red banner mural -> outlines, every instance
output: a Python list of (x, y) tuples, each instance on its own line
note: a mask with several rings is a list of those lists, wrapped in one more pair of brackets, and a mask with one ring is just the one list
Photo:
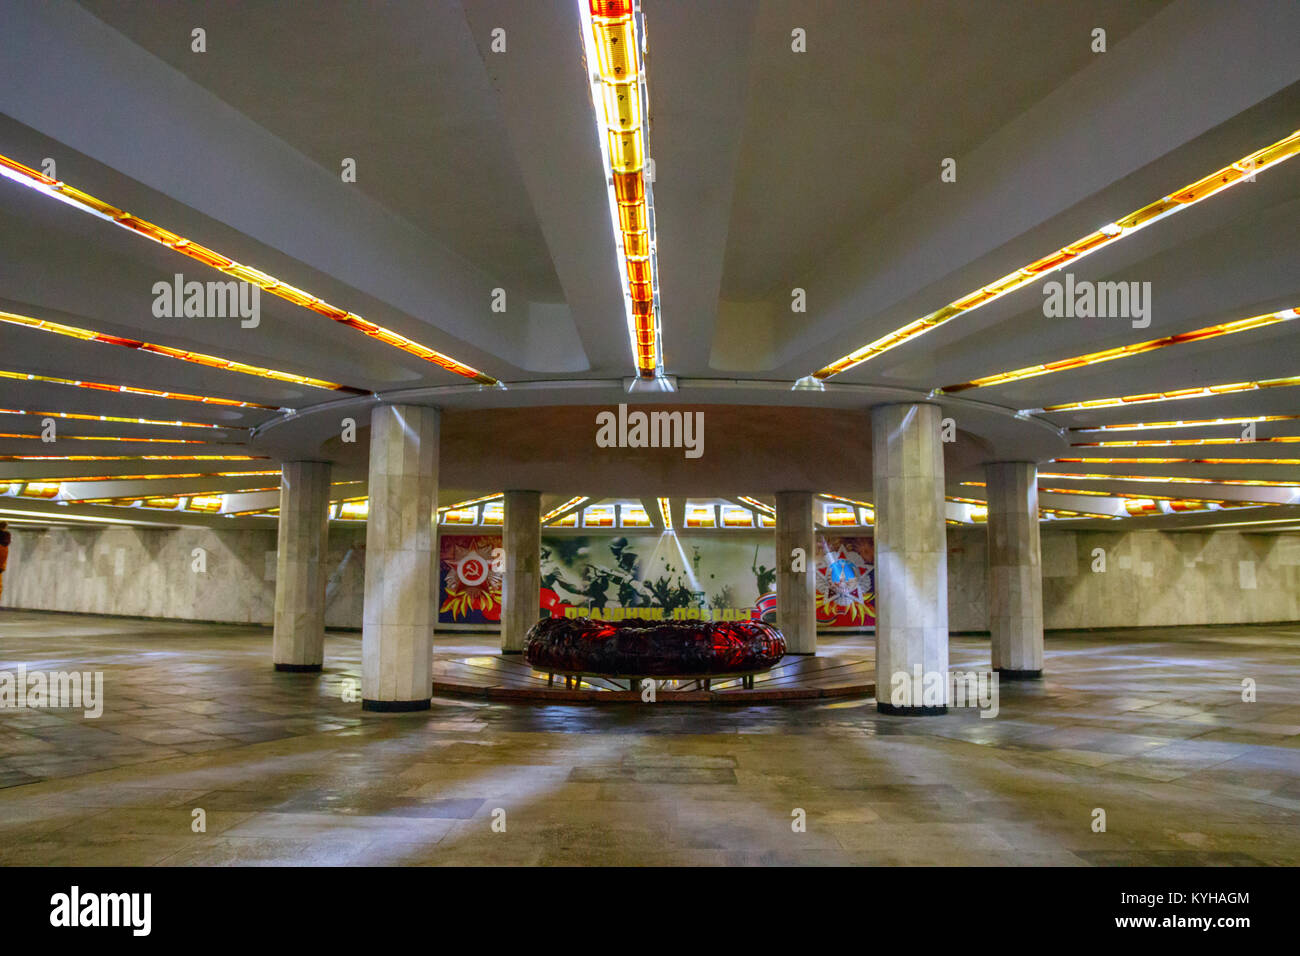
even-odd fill
[[(770, 538), (682, 535), (676, 536), (544, 536), (538, 616), (586, 616), (616, 619), (627, 617), (711, 619), (716, 620), (755, 619), (776, 622), (775, 563)], [(440, 538), (439, 624), (499, 624), (501, 612), (502, 538), (498, 535), (446, 535)], [(874, 547), (870, 537), (840, 537), (819, 535), (816, 550), (816, 616), (821, 627), (869, 627), (875, 624)]]

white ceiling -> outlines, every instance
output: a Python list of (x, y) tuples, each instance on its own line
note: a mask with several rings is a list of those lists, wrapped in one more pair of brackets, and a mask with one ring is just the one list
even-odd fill
[[(838, 376), (825, 392), (790, 392), (790, 384), (856, 348), (1300, 128), (1300, 5), (1281, 2), (1075, 2), (645, 0), (665, 365), (680, 391), (639, 401), (864, 409), (977, 377), (1300, 305), (1300, 158), (1092, 254), (1070, 269), (1078, 279), (1151, 282), (1152, 325), (1138, 331), (1122, 320), (1045, 319), (1038, 287), (1022, 289)], [(207, 279), (198, 263), (0, 178), (0, 310), (199, 351), (457, 410), (615, 404), (633, 370), (574, 0), (149, 4), (56, 0), (10, 7), (0, 39), (0, 153), (37, 168), (51, 156), (61, 180), (472, 365), (508, 384), (508, 391), (475, 388), (448, 372), (267, 294), (257, 330), (230, 321), (154, 318), (152, 284), (177, 272)], [(267, 455), (236, 463), (0, 461), (0, 480), (274, 469), (285, 456), (338, 454), (337, 480), (364, 478), (364, 457), (330, 443), (349, 412), (364, 426), (373, 402), (0, 324), (0, 369), (191, 392), (296, 409), (295, 416), (0, 379), (0, 407), (188, 420), (231, 426), (214, 433), (147, 425), (60, 421), (60, 435), (205, 438), (212, 446), (0, 439), (0, 455), (202, 453)], [(1300, 458), (1300, 442), (1071, 450), (1069, 442), (1129, 437), (1057, 431), (1074, 425), (1300, 413), (1300, 388), (1288, 387), (1217, 397), (1016, 419), (1015, 412), (1069, 401), (1300, 374), (1297, 322), (937, 399), (972, 445), (950, 461), (950, 493), (977, 497), (980, 460), (1033, 458), (1044, 472), (1300, 481), (1300, 467), (1284, 464), (1067, 464), (1052, 457)], [(1099, 491), (1288, 502), (1296, 488), (1088, 481)], [(128, 494), (229, 492), (266, 483), (265, 478), (133, 481)], [(1261, 519), (1255, 510), (1123, 519), (1143, 528)], [(783, 438), (744, 448), (716, 434), (710, 452), (780, 462)], [(1141, 439), (1237, 436), (1241, 426), (1142, 431)], [(442, 502), (500, 489), (489, 466), (480, 480), (443, 489)], [(0, 415), (0, 433), (37, 433), (39, 417)], [(1258, 437), (1300, 436), (1300, 420), (1259, 424)], [(940, 182), (940, 160), (957, 159), (957, 182)], [(1107, 29), (1107, 53), (1090, 51), (1092, 28)], [(192, 28), (207, 30), (207, 53), (190, 51)], [(807, 313), (790, 312), (792, 288), (807, 291)], [(815, 490), (867, 496), (867, 474), (857, 485)], [(807, 31), (807, 53), (790, 51), (791, 29)], [(340, 181), (343, 158), (357, 160), (357, 183)], [(506, 30), (507, 52), (490, 50), (495, 28)], [(496, 288), (509, 297), (505, 314), (490, 310)], [(748, 494), (742, 474), (718, 495)]]

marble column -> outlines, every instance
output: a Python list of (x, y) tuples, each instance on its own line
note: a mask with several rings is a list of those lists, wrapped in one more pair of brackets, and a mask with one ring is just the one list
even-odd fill
[(879, 406), (872, 409), (873, 487), (875, 510), (875, 566), (877, 601), (876, 644), (876, 693), (879, 711), (886, 713), (927, 714), (946, 713), (948, 676), (947, 564), (943, 450), (940, 437), (941, 409), (929, 404)]
[(437, 595), (434, 553), (440, 429), (440, 411), (434, 407), (384, 404), (373, 409), (370, 426), (369, 507), (367, 524), (362, 657), (362, 709), (376, 711), (406, 711), (429, 709), (432, 685), (432, 643)]
[(323, 665), (326, 569), (331, 468), (328, 462), (300, 461), (283, 463), (278, 531), (273, 643), (273, 660), (276, 671), (299, 672), (319, 672)]
[(1003, 679), (1032, 679), (1041, 677), (1044, 645), (1040, 538), (1036, 464), (1029, 462), (1000, 462), (987, 464), (985, 470), (987, 488), (988, 592), (993, 667)]
[(527, 632), (539, 620), (540, 568), (540, 492), (517, 490), (504, 492), (504, 569), (502, 583), (502, 649), (505, 654), (522, 653)]
[[(813, 518), (813, 496), (809, 491), (776, 492), (775, 560), (776, 564), (777, 626), (785, 636), (788, 654), (812, 655), (816, 652), (815, 584), (816, 562), (815, 528)], [(796, 548), (802, 550), (804, 556), (802, 570), (792, 570), (795, 560), (793, 553)]]

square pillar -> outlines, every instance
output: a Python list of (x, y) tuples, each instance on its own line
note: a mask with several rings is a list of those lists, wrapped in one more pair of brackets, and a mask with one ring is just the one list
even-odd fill
[(331, 466), (328, 462), (301, 461), (283, 463), (278, 531), (273, 647), (273, 660), (276, 671), (299, 672), (319, 672), (323, 665), (326, 572)]
[[(776, 563), (777, 625), (786, 638), (788, 654), (812, 655), (816, 653), (816, 609), (815, 600), (816, 548), (812, 493), (800, 491), (776, 492), (775, 559)], [(793, 554), (796, 547), (804, 553), (802, 570), (793, 570), (795, 559)]]
[(876, 644), (876, 693), (879, 711), (886, 713), (927, 714), (946, 713), (948, 676), (947, 549), (944, 497), (944, 461), (940, 434), (941, 408), (928, 404), (878, 406), (872, 410), (873, 489), (876, 512), (875, 546), (877, 601)]
[(508, 654), (522, 653), (527, 632), (540, 618), (540, 492), (519, 490), (504, 493), (504, 571), (502, 581), (502, 651)]
[(429, 709), (432, 686), (432, 644), (437, 591), (434, 551), (441, 412), (433, 407), (382, 404), (373, 410), (370, 427), (369, 506), (367, 525), (362, 658), (362, 707), (369, 711), (403, 711)]
[(1044, 646), (1040, 536), (1036, 463), (1027, 462), (998, 462), (985, 466), (988, 506), (987, 532), (988, 550), (988, 587), (992, 664), (1002, 679), (1032, 679), (1041, 678)]

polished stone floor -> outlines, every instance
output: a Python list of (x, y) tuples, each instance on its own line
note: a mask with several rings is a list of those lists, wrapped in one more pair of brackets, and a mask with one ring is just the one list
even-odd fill
[[(0, 610), (0, 670), (103, 671), (105, 704), (98, 720), (70, 710), (0, 709), (0, 863), (81, 865), (284, 864), (922, 864), (991, 865), (1300, 864), (1300, 625), (1109, 631), (1049, 634), (1044, 682), (1001, 685), (999, 715), (991, 720), (969, 709), (929, 718), (884, 717), (862, 700), (744, 708), (660, 703), (556, 706), (437, 698), (430, 713), (366, 716), (342, 695), (359, 676), (360, 635), (330, 634), (324, 675), (274, 674), (268, 629)], [(951, 641), (953, 668), (988, 667), (988, 640), (957, 636)], [(824, 641), (828, 652), (871, 655), (869, 635)], [(475, 639), (441, 637), (440, 656), (490, 652)], [(1242, 702), (1242, 680), (1256, 681), (1257, 702)], [(1093, 830), (1095, 809), (1105, 810), (1105, 833)], [(201, 808), (207, 830), (193, 832)]]

